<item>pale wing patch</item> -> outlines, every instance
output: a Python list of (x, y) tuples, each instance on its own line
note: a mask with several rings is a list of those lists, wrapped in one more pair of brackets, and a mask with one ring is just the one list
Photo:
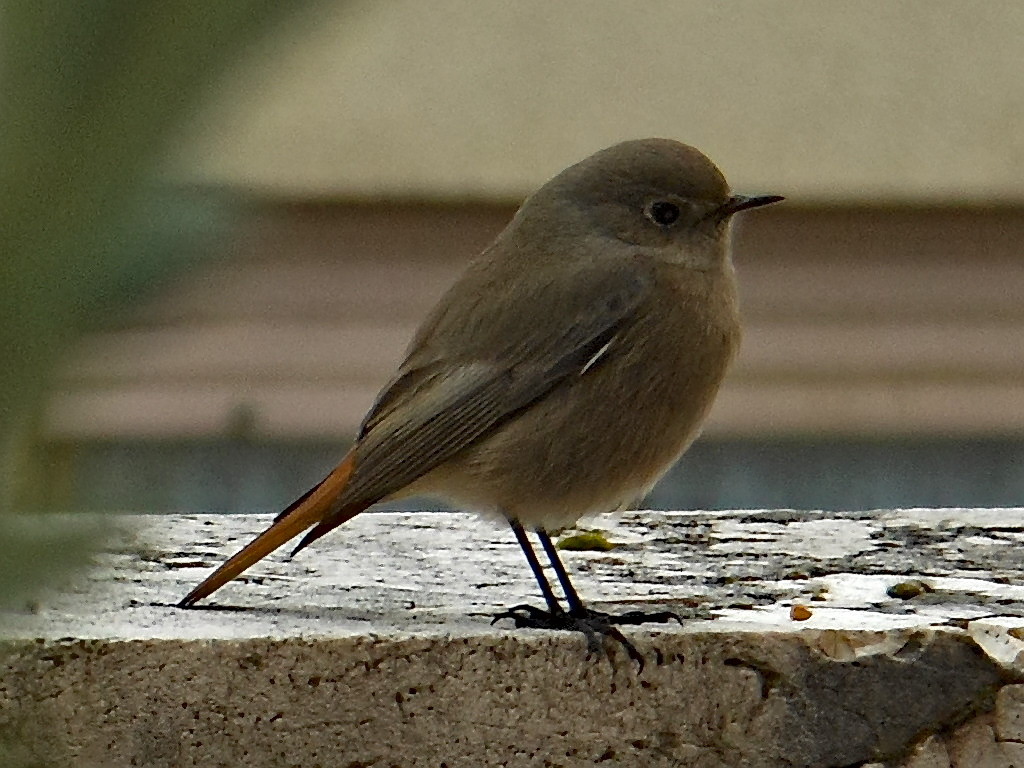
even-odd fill
[(591, 356), (579, 372), (579, 375), (582, 376), (602, 358), (608, 351), (610, 347), (615, 340), (615, 337), (613, 336)]

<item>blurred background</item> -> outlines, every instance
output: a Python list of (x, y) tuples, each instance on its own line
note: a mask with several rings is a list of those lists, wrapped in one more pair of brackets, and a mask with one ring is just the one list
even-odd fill
[(788, 202), (741, 217), (734, 234), (746, 329), (744, 346), (701, 439), (646, 503), (669, 508), (775, 507), (849, 509), (896, 506), (1021, 505), (1024, 499), (1024, 4), (975, 1), (819, 3), (810, 0), (511, 3), (394, 0), (387, 3), (322, 2), (233, 64), (162, 153), (135, 248), (141, 264), (190, 264), (115, 310), (96, 313), (53, 371), (42, 404), (17, 432), (11, 485), (19, 508), (53, 510), (276, 511), (324, 475), (343, 455), (363, 414), (394, 368), (417, 323), (469, 260), (505, 225), (524, 196), (570, 163), (622, 139), (662, 135), (695, 145), (713, 158), (739, 192), (784, 194)]

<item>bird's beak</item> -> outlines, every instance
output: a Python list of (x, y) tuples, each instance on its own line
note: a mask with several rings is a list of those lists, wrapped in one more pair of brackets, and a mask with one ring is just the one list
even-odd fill
[(716, 216), (720, 219), (724, 219), (738, 212), (775, 203), (784, 200), (784, 197), (777, 195), (751, 196), (739, 195), (735, 195), (731, 197), (722, 205), (715, 210)]

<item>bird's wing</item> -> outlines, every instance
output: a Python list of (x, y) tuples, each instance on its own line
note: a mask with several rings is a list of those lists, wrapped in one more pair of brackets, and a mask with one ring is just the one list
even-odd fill
[[(535, 402), (572, 377), (582, 375), (600, 361), (611, 340), (635, 314), (649, 292), (649, 276), (641, 270), (601, 269), (576, 274), (570, 281), (551, 281), (529, 295), (537, 310), (531, 315), (498, 299), (493, 306), (468, 313), (474, 329), (472, 342), (458, 344), (458, 359), (446, 353), (444, 341), (436, 341), (436, 334), (445, 334), (444, 319), (437, 321), (433, 332), (421, 335), (395, 379), (385, 388), (365, 420), (355, 450), (355, 468), (343, 495), (345, 504), (379, 499), (409, 484)], [(454, 316), (467, 320), (467, 313), (455, 312)]]

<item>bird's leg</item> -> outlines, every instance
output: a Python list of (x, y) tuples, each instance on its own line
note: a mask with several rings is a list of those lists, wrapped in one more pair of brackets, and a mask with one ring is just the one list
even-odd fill
[(565, 594), (570, 610), (571, 615), (613, 625), (653, 623), (665, 623), (671, 621), (682, 622), (678, 615), (669, 611), (648, 612), (642, 611), (631, 611), (620, 614), (610, 614), (585, 607), (573, 586), (568, 574), (548, 533), (539, 527), (536, 532), (552, 567)]
[[(509, 522), (520, 546), (534, 574), (543, 595), (548, 606), (549, 612), (553, 615), (564, 613), (564, 609), (559, 603), (547, 578), (525, 531), (521, 523), (516, 520), (510, 518)], [(575, 591), (571, 596), (567, 594), (571, 607)], [(559, 573), (559, 580), (563, 577)]]
[(562, 587), (570, 607), (570, 613), (575, 616), (600, 620), (612, 624), (622, 624), (663, 623), (674, 620), (679, 621), (679, 617), (674, 613), (666, 611), (654, 612), (632, 611), (621, 614), (610, 614), (585, 607), (573, 586), (566, 570), (558, 554), (557, 549), (547, 532), (542, 529), (537, 529), (537, 534)]
[(582, 632), (586, 640), (588, 654), (607, 652), (601, 638), (609, 637), (621, 644), (631, 658), (643, 669), (644, 663), (643, 657), (636, 648), (613, 624), (605, 619), (605, 615), (589, 611), (584, 607), (568, 576), (547, 533), (541, 529), (536, 530), (565, 594), (571, 610), (567, 613), (559, 603), (544, 572), (522, 524), (510, 518), (510, 524), (533, 572), (548, 605), (548, 612), (527, 604), (515, 606), (495, 616), (492, 623), (504, 618), (513, 619), (517, 628), (549, 629)]
[(582, 616), (586, 614), (586, 610), (568, 575), (567, 571), (557, 553), (557, 549), (546, 531), (542, 528), (536, 528), (536, 533), (555, 573), (565, 595), (569, 608), (570, 613), (575, 616)]

